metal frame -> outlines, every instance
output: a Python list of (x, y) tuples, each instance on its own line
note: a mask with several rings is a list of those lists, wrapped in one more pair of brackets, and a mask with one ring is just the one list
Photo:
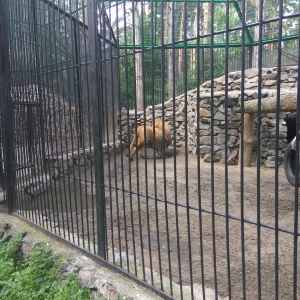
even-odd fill
[[(83, 23), (76, 17), (47, 0), (31, 0), (22, 12), (22, 0), (0, 0), (0, 69), (1, 137), (5, 166), (5, 183), (8, 211), (79, 250), (106, 266), (121, 273), (155, 292), (165, 299), (184, 298), (184, 284), (189, 286), (190, 299), (196, 297), (195, 283), (202, 284), (201, 293), (205, 299), (205, 287), (213, 285), (215, 297), (225, 292), (231, 300), (237, 295), (246, 300), (248, 296), (247, 226), (255, 226), (255, 251), (251, 253), (257, 266), (255, 287), (258, 300), (264, 297), (264, 281), (273, 280), (274, 299), (280, 299), (280, 242), (282, 236), (293, 239), (293, 271), (289, 270), (292, 298), (299, 298), (298, 281), (298, 246), (299, 238), (298, 187), (287, 189), (293, 196), (293, 226), (288, 228), (280, 225), (280, 186), (282, 182), (280, 175), (279, 138), (275, 142), (275, 169), (273, 181), (274, 222), (264, 222), (262, 200), (265, 187), (261, 184), (263, 177), (260, 142), (262, 137), (262, 117), (261, 106), (263, 74), (262, 52), (265, 43), (278, 41), (278, 55), (277, 70), (282, 68), (282, 40), (298, 39), (299, 35), (283, 37), (281, 28), (278, 39), (263, 41), (263, 5), (261, 1), (258, 23), (245, 24), (245, 0), (183, 1), (183, 19), (187, 19), (187, 6), (190, 1), (196, 3), (199, 12), (201, 2), (212, 2), (211, 16), (213, 21), (215, 5), (221, 2), (226, 4), (226, 30), (215, 32), (212, 21), (208, 43), (204, 44), (199, 40), (205, 36), (188, 39), (186, 23), (183, 40), (175, 41), (174, 21), (172, 25), (172, 42), (158, 45), (152, 26), (151, 44), (127, 44), (125, 25), (125, 52), (119, 44), (119, 27), (114, 33), (109, 23), (110, 11), (105, 9), (106, 1), (88, 0)], [(241, 115), (239, 132), (242, 137), (245, 131), (244, 118), (246, 60), (242, 59), (240, 82), (240, 107), (230, 102), (229, 60), (231, 47), (241, 47), (241, 56), (245, 58), (249, 47), (258, 45), (258, 84), (257, 88), (258, 108), (257, 129), (256, 190), (251, 195), (256, 211), (253, 220), (247, 216), (247, 186), (243, 147), (246, 141), (240, 140), (241, 147), (238, 185), (239, 191), (238, 212), (232, 213), (230, 193), (229, 141), (230, 124), (228, 120), (231, 109), (235, 108)], [(199, 148), (202, 141), (200, 133), (205, 127), (198, 116), (202, 103), (206, 100), (209, 124), (214, 124), (216, 90), (209, 87), (214, 86), (216, 57), (215, 50), (218, 46), (225, 49), (224, 90), (224, 171), (223, 176), (224, 194), (218, 192), (217, 163), (213, 159), (205, 170)], [(154, 158), (142, 161), (137, 150), (132, 162), (127, 156), (131, 139), (140, 123), (153, 123), (159, 118), (172, 124), (173, 149), (158, 148), (166, 142), (166, 123), (161, 131), (153, 130), (153, 148), (145, 151)], [(151, 104), (140, 111), (129, 109), (130, 98), (126, 97), (126, 108), (121, 107), (120, 98), (121, 82), (128, 94), (130, 83), (140, 76), (144, 85), (147, 80), (151, 82)], [(188, 124), (193, 121), (187, 106), (192, 100), (188, 86), (188, 51), (191, 47), (195, 50), (196, 61), (195, 74), (197, 86), (193, 91), (196, 115), (193, 125), (196, 153), (191, 157), (188, 138), (190, 134)], [(264, 278), (263, 234), (265, 230), (274, 235), (274, 270), (269, 273), (270, 278)], [(142, 66), (148, 58), (152, 67), (159, 52), (161, 104), (157, 106), (154, 97), (154, 74), (147, 76), (145, 68), (139, 69), (138, 58)], [(182, 49), (184, 91), (180, 99), (176, 95), (176, 49)], [(205, 89), (207, 99), (202, 100), (201, 56), (205, 47), (209, 53), (210, 77)], [(43, 20), (54, 28), (44, 26), (46, 35), (55, 34), (57, 45), (66, 45), (64, 49), (58, 49), (51, 42), (49, 53), (41, 52), (48, 44), (45, 37), (38, 34)], [(237, 28), (229, 28), (229, 3), (237, 4), (242, 25)], [(276, 90), (277, 102), (275, 136), (279, 137), (281, 75), (278, 71)], [(226, 258), (223, 265), (219, 265), (218, 220), (222, 220), (224, 228), (222, 240)], [(32, 16), (32, 23), (23, 32), (14, 21), (10, 28), (21, 36), (9, 30), (9, 13), (23, 21)], [(215, 127), (210, 126), (208, 135), (210, 154), (217, 148)], [(242, 30), (242, 44), (229, 43), (229, 33), (234, 30)], [(237, 290), (232, 264), (238, 255), (240, 279)], [(182, 134), (185, 138), (180, 147), (176, 142), (178, 132), (174, 129), (177, 123), (184, 124)], [(240, 243), (239, 251), (233, 252), (233, 221), (240, 232), (235, 243)], [(251, 26), (259, 26), (259, 40), (254, 42), (248, 34)], [(134, 102), (139, 95), (145, 100), (146, 92), (133, 85)], [(279, 16), (266, 22), (283, 22), (283, 3), (281, 0)], [(215, 43), (216, 34), (225, 34), (227, 43), (223, 44)], [(47, 5), (49, 15), (39, 15), (40, 5)], [(164, 97), (168, 79), (172, 89), (169, 99)], [(299, 180), (299, 156), (296, 155), (296, 184)], [(300, 116), (300, 88), (298, 83), (297, 116)], [(197, 174), (192, 184), (190, 171), (194, 166)], [(226, 278), (221, 278), (219, 270), (225, 268)], [(183, 111), (177, 111), (175, 103), (179, 101)], [(208, 248), (205, 239), (209, 232), (211, 237)], [(201, 19), (198, 13), (197, 25), (198, 33)], [(295, 129), (299, 141), (299, 121)], [(154, 112), (149, 118), (145, 117), (148, 111)], [(72, 59), (65, 59), (65, 53), (69, 53)], [(300, 70), (300, 49), (297, 59)], [(121, 58), (125, 69), (119, 68)], [(155, 140), (161, 132), (162, 140)], [(177, 281), (179, 292), (175, 297)], [(298, 12), (290, 17), (300, 17)], [(151, 3), (152, 10), (157, 1)], [(299, 153), (299, 142), (295, 152)], [(152, 25), (155, 16), (151, 14)], [(160, 13), (165, 13), (162, 5)], [(142, 15), (142, 25), (146, 21)], [(207, 280), (208, 268), (211, 272)], [(167, 114), (164, 108), (170, 108)], [(195, 267), (195, 255), (198, 263)], [(163, 159), (157, 158), (162, 153)], [(132, 70), (128, 67), (132, 62)]]

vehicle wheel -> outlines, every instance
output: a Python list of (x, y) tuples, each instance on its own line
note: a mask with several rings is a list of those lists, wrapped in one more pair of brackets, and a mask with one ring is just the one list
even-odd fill
[[(290, 142), (286, 149), (284, 159), (284, 165), (286, 177), (289, 183), (293, 186), (295, 186), (295, 182), (296, 156), (296, 151), (294, 145), (295, 145), (294, 140), (291, 142)], [(300, 186), (300, 176), (298, 176), (298, 186)]]

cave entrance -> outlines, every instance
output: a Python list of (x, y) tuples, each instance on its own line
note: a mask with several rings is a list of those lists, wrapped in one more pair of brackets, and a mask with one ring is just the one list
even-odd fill
[(284, 119), (286, 123), (287, 129), (287, 136), (286, 138), (288, 143), (290, 143), (296, 135), (296, 118), (294, 117), (292, 118), (286, 118)]

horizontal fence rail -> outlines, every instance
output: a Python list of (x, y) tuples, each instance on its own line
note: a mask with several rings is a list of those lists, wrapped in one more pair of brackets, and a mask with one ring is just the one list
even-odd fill
[(8, 210), (66, 241), (151, 289), (166, 299), (261, 299), (300, 299), (298, 194), (299, 178), (299, 42), (299, 3), (295, 1), (217, 1), (130, 1), (0, 0), (0, 62), (1, 112), (0, 183), (7, 196)]

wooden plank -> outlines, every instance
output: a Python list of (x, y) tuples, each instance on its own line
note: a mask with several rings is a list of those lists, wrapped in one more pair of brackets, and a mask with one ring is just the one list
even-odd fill
[[(292, 112), (297, 110), (297, 93), (291, 93), (289, 94), (285, 94), (280, 96), (280, 112)], [(261, 112), (264, 113), (274, 113), (276, 112), (277, 104), (277, 97), (270, 97), (268, 98), (262, 98), (261, 101)], [(258, 99), (254, 99), (254, 100), (245, 101), (244, 104), (244, 109), (245, 113), (255, 114), (258, 110)]]

